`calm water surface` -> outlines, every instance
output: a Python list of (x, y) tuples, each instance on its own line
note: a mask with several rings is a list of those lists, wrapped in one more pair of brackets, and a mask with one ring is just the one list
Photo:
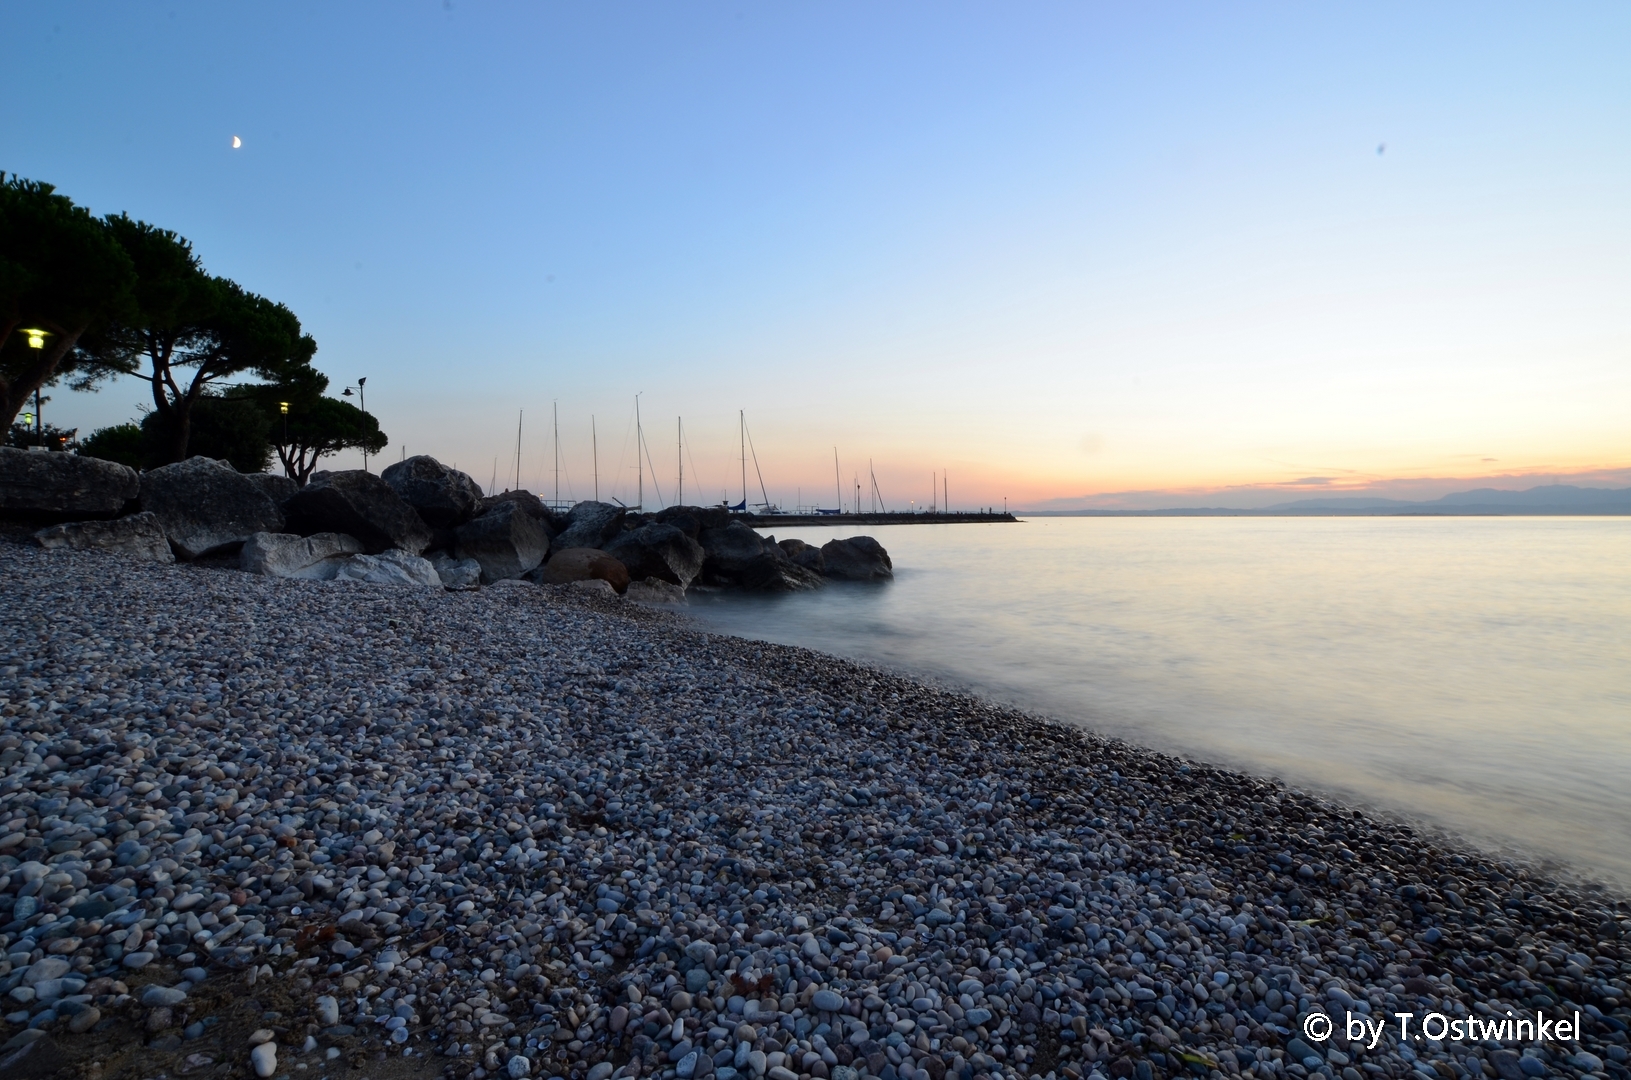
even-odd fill
[[(898, 578), (884, 587), (844, 586), (788, 597), (695, 596), (690, 608), (707, 622), (734, 634), (809, 647), (962, 684), (983, 694), (1146, 745), (1230, 765), (1410, 815), (1470, 837), (1484, 846), (1561, 862), (1588, 876), (1631, 887), (1631, 518), (1112, 519), (1054, 518), (1009, 525), (899, 526), (866, 529), (890, 550)], [(811, 528), (778, 532), (814, 543), (858, 531)]]

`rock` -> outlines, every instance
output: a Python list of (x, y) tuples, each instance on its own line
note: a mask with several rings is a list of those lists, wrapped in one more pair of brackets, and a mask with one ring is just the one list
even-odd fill
[(700, 534), (700, 543), (706, 553), (701, 577), (706, 583), (764, 591), (794, 591), (818, 588), (823, 584), (821, 576), (795, 564), (773, 540), (762, 537), (743, 522), (732, 520), (724, 528), (705, 528)]
[(245, 572), (283, 578), (330, 580), (336, 576), (349, 557), (362, 552), (362, 545), (356, 538), (340, 533), (319, 533), (303, 537), (295, 534), (262, 532), (249, 537), (240, 553), (240, 569)]
[(256, 532), (277, 532), (285, 526), (282, 511), (260, 487), (226, 463), (204, 457), (195, 457), (145, 472), (141, 477), (139, 501), (142, 511), (154, 513), (178, 556), (193, 559), (243, 543)]
[(113, 462), (67, 453), (32, 451), (0, 446), (0, 516), (52, 520), (117, 516), (140, 492), (140, 476), (135, 470)]
[(150, 1007), (167, 1006), (175, 1006), (186, 1000), (187, 992), (180, 989), (154, 984), (145, 988), (140, 999), (142, 1004)]
[(626, 512), (624, 508), (593, 501), (584, 501), (574, 505), (566, 516), (563, 530), (554, 538), (553, 547), (564, 550), (574, 548), (598, 548), (619, 533)]
[(360, 554), (352, 556), (342, 564), (335, 576), (335, 581), (353, 581), (371, 584), (404, 585), (441, 589), (442, 582), (434, 567), (428, 560), (401, 550), (391, 549), (376, 555)]
[(625, 593), (626, 598), (637, 602), (649, 604), (679, 604), (685, 602), (685, 590), (669, 582), (654, 578), (649, 578), (642, 581), (631, 582)]
[(711, 528), (725, 528), (733, 518), (729, 511), (720, 506), (702, 507), (680, 505), (665, 508), (648, 519), (657, 523), (671, 525), (679, 529), (693, 540), (699, 539), (701, 530)]
[(304, 536), (326, 531), (350, 534), (362, 543), (364, 553), (377, 554), (395, 548), (417, 555), (431, 543), (431, 531), (414, 509), (401, 499), (391, 487), (378, 477), (361, 470), (347, 470), (336, 472), (318, 472), (285, 506), (288, 528)]
[(616, 1067), (610, 1062), (602, 1061), (594, 1065), (589, 1071), (585, 1080), (608, 1080)]
[(480, 565), (482, 583), (487, 584), (500, 580), (518, 578), (540, 565), (550, 550), (550, 534), (541, 519), (533, 517), (517, 501), (504, 501), (456, 530), (455, 554), (460, 560), (473, 559)]
[(507, 1074), (512, 1080), (523, 1080), (531, 1074), (531, 1062), (526, 1056), (518, 1054), (511, 1057), (505, 1066)]
[(175, 557), (163, 528), (155, 514), (144, 512), (108, 521), (84, 521), (51, 526), (34, 533), (35, 541), (45, 549), (99, 550), (127, 558), (173, 564)]
[(333, 996), (325, 995), (317, 998), (315, 1004), (317, 1022), (324, 1027), (333, 1026), (339, 1022), (339, 1008), (337, 1000)]
[(468, 474), (444, 465), (428, 455), (418, 455), (388, 466), (381, 472), (381, 479), (433, 529), (452, 529), (468, 521), (475, 515), (482, 500), (481, 487)]
[(835, 539), (822, 546), (823, 574), (831, 578), (854, 581), (876, 581), (891, 580), (893, 576), (892, 563), (885, 549), (872, 537), (858, 536), (843, 540)]
[[(42, 1029), (30, 1028), (13, 1037), (0, 1052), (0, 1076), (8, 1080), (32, 1080), (51, 1076), (67, 1064), (66, 1056), (50, 1037)], [(66, 457), (71, 455), (52, 453), (48, 455), (42, 453), (38, 456)]]
[(530, 516), (544, 524), (552, 537), (564, 528), (564, 517), (551, 509), (533, 493), (525, 490), (518, 489), (505, 491), (499, 494), (482, 498), (473, 516), (480, 516), (504, 503), (514, 503)]
[(586, 579), (569, 583), (569, 588), (578, 593), (588, 595), (598, 595), (615, 599), (618, 595), (614, 587), (609, 582), (599, 579)]
[(257, 1077), (268, 1078), (275, 1074), (277, 1067), (277, 1048), (275, 1043), (268, 1041), (254, 1046), (250, 1055), (251, 1063)]
[(481, 579), (481, 566), (475, 559), (456, 559), (442, 552), (438, 552), (430, 556), (430, 561), (445, 588), (452, 590), (466, 590), (479, 588)]
[(570, 548), (553, 552), (549, 559), (530, 579), (543, 584), (566, 584), (571, 582), (597, 579), (607, 582), (619, 594), (627, 589), (630, 579), (627, 569), (614, 557), (596, 548)]
[(660, 579), (685, 589), (701, 571), (705, 552), (700, 544), (673, 525), (650, 522), (632, 530), (619, 534), (604, 545), (604, 550), (624, 564), (633, 579)]
[(22, 981), (24, 985), (32, 987), (46, 981), (60, 979), (72, 969), (69, 961), (59, 956), (48, 956), (30, 965), (26, 970)]
[(292, 478), (277, 474), (261, 472), (243, 474), (244, 478), (253, 484), (275, 504), (281, 508), (286, 501), (299, 491), (299, 485)]
[(824, 560), (821, 549), (798, 539), (779, 540), (778, 545), (788, 557), (795, 564), (819, 574), (824, 571)]
[(102, 1015), (100, 1009), (95, 1006), (88, 1006), (71, 1017), (68, 1026), (71, 1033), (82, 1034), (90, 1030), (100, 1021)]
[(844, 1007), (845, 1001), (841, 995), (831, 990), (823, 989), (818, 991), (811, 997), (811, 1003), (816, 1009), (831, 1012), (836, 1012)]
[(1500, 1049), (1490, 1055), (1490, 1061), (1500, 1080), (1527, 1080), (1519, 1064), (1519, 1054), (1509, 1049)]

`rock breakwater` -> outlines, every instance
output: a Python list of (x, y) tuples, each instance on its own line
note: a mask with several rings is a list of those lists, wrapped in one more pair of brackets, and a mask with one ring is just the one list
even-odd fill
[[(402, 590), (113, 561), (95, 553), (0, 546), (0, 576), (29, 590), (0, 613), (0, 983), (16, 1052), (49, 1040), (80, 1063), (120, 1042), (133, 1075), (215, 1069), (269, 1076), (306, 1064), (314, 1077), (382, 1055), (456, 1076), (816, 1080), (1225, 1076), (1421, 1080), (1625, 1075), (1625, 906), (1267, 782), (1144, 751), (815, 653), (702, 634), (681, 619), (559, 585), (460, 591)], [(1585, 1037), (1573, 1044), (1309, 1043), (1298, 1026), (1309, 1012), (1492, 1014), (1582, 1011)], [(215, 986), (255, 981), (254, 1033), (218, 1021)]]

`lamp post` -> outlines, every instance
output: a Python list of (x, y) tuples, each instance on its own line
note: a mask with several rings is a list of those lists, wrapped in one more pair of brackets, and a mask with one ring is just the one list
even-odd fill
[[(361, 409), (366, 419), (367, 415), (364, 389), (367, 377), (360, 377), (355, 387), (347, 387), (342, 391), (342, 396), (351, 397), (354, 388), (359, 399)], [(366, 448), (366, 430), (364, 434), (365, 441), (362, 449), (364, 470), (368, 470), (368, 452)]]
[[(34, 393), (35, 399), (35, 408), (33, 416), (36, 434), (36, 445), (43, 446), (43, 424), (41, 414), (41, 401), (40, 390), (37, 386)], [(31, 349), (39, 350), (45, 348), (45, 338), (49, 332), (42, 329), (25, 329), (21, 332), (27, 335), (28, 345)]]

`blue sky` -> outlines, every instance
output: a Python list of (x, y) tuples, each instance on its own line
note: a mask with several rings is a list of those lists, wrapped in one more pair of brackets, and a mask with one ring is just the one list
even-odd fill
[[(362, 375), (393, 447), (453, 460), (483, 481), (514, 475), (516, 411), (526, 410), (521, 483), (552, 488), (546, 416), (557, 401), (571, 494), (591, 489), (590, 415), (599, 434), (601, 488), (632, 502), (631, 408), (637, 392), (664, 498), (673, 498), (676, 416), (689, 432), (688, 499), (737, 490), (737, 409), (745, 409), (773, 500), (832, 503), (835, 446), (846, 485), (870, 461), (891, 504), (927, 500), (932, 471), (950, 470), (953, 505), (1263, 503), (1306, 489), (1433, 494), (1492, 477), (1516, 487), (1556, 476), (1631, 484), (1631, 64), (1631, 9), (1621, 5), (1051, 5), (859, 4), (506, 5), (501, 4), (43, 4), (11, 9), (0, 168), (47, 181), (99, 212), (122, 210), (189, 236), (210, 269), (291, 306), (315, 337), (336, 389)], [(136, 416), (142, 388), (128, 383), (89, 397), (59, 390), (47, 416), (86, 429)]]

